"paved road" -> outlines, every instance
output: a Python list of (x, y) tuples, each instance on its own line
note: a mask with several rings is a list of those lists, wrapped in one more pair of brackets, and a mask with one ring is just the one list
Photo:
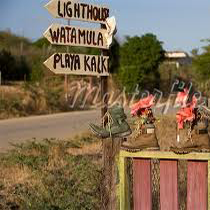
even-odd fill
[(100, 123), (100, 110), (92, 110), (90, 111), (85, 111), (65, 113), (50, 115), (39, 116), (23, 118), (15, 119), (4, 120), (0, 121), (0, 149), (4, 149), (9, 147), (11, 141), (13, 143), (27, 140), (31, 140), (33, 138), (39, 139), (48, 138), (58, 138), (60, 139), (67, 138), (80, 133), (88, 130), (88, 124), (91, 122), (96, 123)]
[[(4, 120), (0, 120), (0, 150), (4, 149), (9, 147), (10, 143), (14, 143), (27, 140), (30, 140), (34, 138), (38, 139), (49, 138), (55, 138), (62, 139), (71, 137), (75, 135), (80, 134), (89, 130), (88, 123), (92, 122), (97, 124), (100, 123), (100, 110), (92, 110), (90, 111), (81, 111), (65, 113), (49, 115), (37, 116), (23, 118)], [(159, 108), (153, 111), (156, 114), (162, 114), (162, 108)], [(173, 110), (170, 106), (169, 112), (173, 112)], [(126, 109), (126, 114), (130, 113), (128, 109)]]

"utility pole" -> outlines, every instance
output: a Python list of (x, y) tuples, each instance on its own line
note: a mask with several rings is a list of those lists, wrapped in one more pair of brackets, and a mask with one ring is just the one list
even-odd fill
[[(67, 74), (65, 74), (64, 79), (64, 84), (65, 98), (66, 102), (68, 102), (68, 78)], [(67, 51), (69, 54), (70, 49), (69, 51), (69, 46), (67, 46)], [(70, 26), (70, 20), (68, 20), (68, 26)]]

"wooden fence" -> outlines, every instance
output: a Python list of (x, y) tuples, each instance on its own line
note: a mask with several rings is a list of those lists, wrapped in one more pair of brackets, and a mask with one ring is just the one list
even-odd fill
[[(194, 210), (210, 210), (210, 153), (194, 153), (178, 155), (172, 152), (146, 151), (132, 153), (124, 151), (120, 151), (118, 164), (119, 174), (119, 198), (120, 210), (128, 210), (132, 209), (137, 210), (154, 210), (158, 209), (163, 210), (176, 210), (180, 209), (179, 200), (181, 199), (179, 195), (178, 173), (179, 175), (178, 161), (182, 160), (186, 160), (186, 190), (186, 196), (182, 197), (186, 202), (186, 206), (181, 209)], [(159, 178), (158, 183), (159, 187), (158, 206), (153, 205), (154, 200), (152, 190), (152, 178), (154, 167), (150, 167), (153, 160), (158, 160), (159, 166)], [(128, 163), (130, 159), (132, 162), (132, 184), (132, 190), (130, 190), (130, 183), (131, 178), (129, 174)]]

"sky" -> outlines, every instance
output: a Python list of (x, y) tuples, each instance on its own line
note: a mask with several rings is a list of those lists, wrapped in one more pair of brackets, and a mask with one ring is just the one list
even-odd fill
[[(210, 0), (154, 0), (80, 0), (84, 2), (90, 2), (94, 4), (100, 5), (100, 4), (109, 6), (112, 15), (116, 16), (118, 32), (117, 36), (121, 42), (126, 35), (132, 36), (136, 35), (140, 36), (146, 33), (152, 33), (156, 35), (160, 41), (164, 42), (163, 46), (165, 50), (183, 50), (189, 52), (195, 48), (200, 48), (207, 43), (201, 42), (202, 39), (210, 38)], [(49, 0), (0, 0), (0, 30), (8, 30), (19, 35), (29, 38), (34, 41), (42, 36), (45, 30), (53, 23), (66, 23), (67, 21), (52, 18), (44, 6)], [(71, 25), (77, 25), (82, 26), (85, 24), (77, 21), (71, 21)], [(91, 24), (90, 27), (99, 27), (99, 24)]]

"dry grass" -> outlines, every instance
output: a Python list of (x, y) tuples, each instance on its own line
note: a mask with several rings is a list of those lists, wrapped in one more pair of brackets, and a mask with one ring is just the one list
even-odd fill
[(1, 165), (0, 172), (0, 179), (4, 185), (5, 186), (9, 187), (14, 185), (15, 184), (24, 184), (29, 179), (30, 179), (31, 174), (31, 170), (26, 166), (16, 166), (2, 167)]
[(52, 88), (45, 85), (39, 85), (27, 83), (21, 83), (13, 86), (0, 86), (0, 119), (4, 119), (18, 117), (43, 114), (56, 113), (66, 111), (71, 111), (68, 105), (65, 101), (64, 96), (63, 87), (58, 85)]
[(90, 145), (85, 145), (81, 148), (70, 148), (67, 150), (67, 154), (68, 153), (72, 155), (95, 155), (100, 154), (101, 150), (101, 143), (97, 142), (98, 143), (94, 143)]
[(90, 135), (86, 136), (78, 137), (69, 141), (55, 140), (48, 140), (48, 139), (38, 142), (34, 141), (18, 145), (10, 152), (0, 155), (0, 209), (35, 210), (51, 210), (56, 209), (60, 210), (69, 209), (100, 209), (100, 179), (101, 175), (100, 152), (100, 143)]

